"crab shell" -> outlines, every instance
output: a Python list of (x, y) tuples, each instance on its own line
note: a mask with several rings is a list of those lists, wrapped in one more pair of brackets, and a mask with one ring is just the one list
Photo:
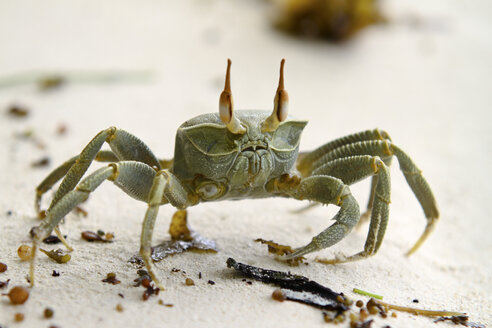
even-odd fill
[(258, 197), (267, 196), (264, 186), (271, 179), (293, 171), (298, 152), (301, 133), (308, 122), (288, 117), (285, 121), (281, 122), (276, 130), (272, 132), (262, 132), (262, 125), (269, 116), (271, 112), (258, 110), (240, 110), (234, 112), (237, 118), (246, 130), (245, 134), (234, 134), (230, 132), (220, 118), (218, 113), (204, 114), (191, 119), (182, 124), (177, 131), (174, 160), (172, 171), (182, 182), (192, 181), (196, 179), (209, 180), (216, 183), (218, 187), (225, 189), (219, 196), (223, 198), (229, 198)]

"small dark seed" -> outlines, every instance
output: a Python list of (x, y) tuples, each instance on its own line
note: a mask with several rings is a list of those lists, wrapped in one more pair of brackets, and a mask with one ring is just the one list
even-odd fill
[(103, 230), (99, 229), (98, 231), (97, 229), (97, 234), (102, 237), (103, 235), (104, 237), (105, 233)]
[(356, 302), (356, 306), (360, 308), (362, 308), (364, 306), (364, 302), (361, 300), (357, 300)]
[(124, 295), (122, 293), (118, 293), (118, 297), (119, 296), (122, 298), (124, 298)]
[(49, 307), (45, 309), (43, 313), (45, 318), (52, 318), (54, 314), (54, 311), (50, 308)]
[(44, 167), (49, 165), (50, 163), (50, 158), (46, 157), (44, 157), (40, 159), (31, 163), (31, 167), (35, 168), (40, 167)]
[(413, 299), (412, 302), (415, 303), (419, 303), (419, 300), (417, 299)]
[(272, 294), (272, 299), (276, 300), (277, 301), (282, 302), (286, 300), (286, 299), (285, 295), (281, 289), (275, 289)]
[(61, 242), (61, 241), (58, 237), (54, 235), (51, 235), (43, 239), (43, 243), (48, 244), (56, 244)]
[(208, 280), (208, 284), (213, 285), (215, 285), (215, 282), (211, 280)]
[(60, 273), (55, 270), (53, 270), (52, 276), (55, 277), (61, 276), (60, 275)]
[(199, 279), (202, 279), (202, 274), (200, 271), (198, 275)]

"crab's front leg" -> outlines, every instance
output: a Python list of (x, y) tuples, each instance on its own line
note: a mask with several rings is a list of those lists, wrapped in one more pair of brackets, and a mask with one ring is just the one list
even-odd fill
[(152, 252), (151, 244), (154, 227), (158, 212), (159, 206), (168, 202), (178, 209), (184, 209), (192, 204), (189, 201), (188, 193), (179, 180), (171, 173), (167, 170), (161, 170), (156, 175), (153, 181), (152, 187), (149, 194), (148, 203), (148, 207), (142, 227), (140, 254), (151, 277), (158, 287), (163, 290), (164, 288), (154, 271), (151, 258)]

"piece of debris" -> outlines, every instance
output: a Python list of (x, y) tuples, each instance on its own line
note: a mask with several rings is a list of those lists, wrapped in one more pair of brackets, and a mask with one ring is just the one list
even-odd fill
[(15, 313), (14, 317), (14, 321), (17, 322), (22, 322), (24, 319), (24, 314), (20, 313)]
[[(58, 238), (59, 237), (55, 235), (51, 235), (43, 239), (43, 243), (48, 244), (57, 244), (61, 242), (62, 241)], [(66, 239), (66, 236), (65, 237)]]
[(76, 206), (74, 210), (77, 215), (82, 215), (80, 216), (86, 217), (88, 216), (88, 212), (81, 207), (80, 206)]
[(419, 300), (417, 299), (413, 299), (412, 302), (415, 303), (419, 303)]
[(2, 273), (6, 271), (7, 271), (8, 267), (5, 263), (1, 262), (0, 263), (0, 273)]
[(48, 307), (44, 310), (43, 314), (46, 319), (52, 318), (54, 314), (54, 310)]
[(113, 242), (114, 235), (112, 235), (111, 239), (102, 238), (99, 234), (96, 233), (91, 231), (84, 231), (81, 233), (81, 237), (85, 240), (91, 242), (97, 241), (98, 242), (104, 242), (108, 243)]
[(42, 91), (47, 91), (59, 88), (65, 84), (66, 83), (66, 79), (60, 75), (50, 75), (39, 78), (37, 81), (38, 88)]
[[(283, 245), (270, 241), (259, 238), (253, 241), (258, 242), (259, 242), (268, 246), (268, 252), (277, 256), (281, 256), (290, 254), (294, 252), (294, 251), (291, 246)], [(307, 259), (303, 256), (288, 260), (284, 261), (291, 266), (299, 266), (299, 264), (304, 262), (303, 261)]]
[(460, 312), (447, 311), (433, 310), (428, 310), (420, 309), (409, 307), (402, 306), (386, 303), (380, 300), (373, 299), (375, 303), (377, 303), (384, 307), (386, 311), (390, 309), (405, 312), (411, 313), (416, 315), (433, 316), (466, 316), (466, 313)]
[(276, 8), (277, 16), (275, 20), (276, 27), (288, 33), (300, 36), (312, 38), (321, 38), (336, 42), (347, 40), (357, 32), (362, 29), (370, 25), (385, 22), (378, 5), (379, 0), (354, 0), (338, 1), (316, 0), (288, 0), (277, 2)]
[(151, 282), (152, 280), (151, 276), (149, 274), (146, 270), (141, 269), (136, 271), (139, 277), (134, 280), (135, 284), (132, 286), (137, 287), (143, 284), (144, 280)]
[(58, 263), (62, 264), (63, 263), (67, 263), (71, 258), (70, 254), (66, 253), (61, 249), (52, 250), (48, 251), (41, 248), (39, 248), (39, 250)]
[(208, 284), (213, 285), (215, 285), (215, 282), (211, 280), (208, 280)]
[(32, 250), (30, 246), (25, 245), (21, 245), (18, 249), (17, 253), (18, 253), (19, 258), (23, 261), (27, 261), (31, 259), (32, 255)]
[(272, 299), (276, 300), (277, 301), (282, 302), (286, 300), (286, 297), (282, 290), (283, 289), (275, 289), (272, 294)]
[(7, 294), (9, 298), (11, 303), (17, 305), (24, 304), (27, 300), (29, 297), (29, 292), (27, 288), (20, 286), (15, 286), (10, 290), (8, 294)]
[(343, 294), (337, 293), (332, 290), (302, 276), (284, 272), (264, 269), (236, 262), (234, 259), (230, 258), (226, 262), (228, 267), (232, 268), (253, 279), (267, 283), (271, 283), (285, 289), (282, 291), (286, 299), (299, 302), (327, 310), (335, 311), (341, 314), (350, 308), (346, 305), (346, 299)]
[[(152, 248), (152, 253), (151, 257), (154, 262), (159, 261), (169, 256), (181, 253), (186, 251), (201, 252), (209, 252), (216, 253), (218, 250), (214, 241), (204, 238), (190, 228), (187, 222), (187, 214), (186, 210), (178, 210), (173, 216), (169, 230), (171, 236), (171, 240), (166, 241)], [(143, 261), (140, 255), (135, 255), (128, 261), (139, 265), (143, 265)]]
[(116, 306), (116, 310), (119, 312), (123, 312), (123, 310), (124, 310), (122, 305), (120, 304), (122, 303), (118, 303)]
[(465, 315), (459, 315), (457, 316), (443, 316), (435, 320), (434, 319), (434, 323), (448, 321), (450, 321), (457, 325), (461, 325), (466, 327), (479, 328), (485, 328), (485, 325), (479, 323), (475, 323), (471, 322), (468, 321), (469, 317)]
[(194, 279), (189, 278), (186, 278), (185, 281), (185, 285), (188, 286), (194, 286), (195, 284), (193, 280)]
[(10, 279), (9, 279), (5, 281), (0, 281), (0, 289), (2, 289), (8, 286), (8, 285), (10, 281)]
[(29, 109), (28, 109), (25, 107), (20, 105), (14, 104), (15, 105), (11, 105), (7, 110), (8, 115), (13, 116), (11, 117), (23, 118), (28, 116), (29, 114)]
[(160, 289), (153, 286), (154, 285), (149, 284), (148, 286), (144, 292), (142, 296), (142, 298), (144, 301), (148, 300), (149, 297), (153, 295), (158, 295), (160, 290)]
[(59, 123), (56, 129), (56, 133), (58, 136), (62, 136), (66, 134), (68, 130), (68, 128), (66, 124), (64, 123)]
[(44, 157), (36, 161), (31, 162), (31, 167), (36, 168), (45, 167), (49, 165), (50, 163), (50, 158), (48, 157)]
[(381, 300), (383, 299), (383, 296), (382, 296), (365, 291), (355, 288), (353, 288), (353, 292), (358, 294), (370, 297)]
[(57, 277), (60, 276), (60, 273), (55, 270), (53, 270), (52, 275), (53, 277)]
[(108, 273), (106, 278), (101, 281), (104, 282), (109, 283), (115, 285), (120, 283), (122, 282), (117, 279), (116, 278), (116, 273), (112, 272), (110, 273)]

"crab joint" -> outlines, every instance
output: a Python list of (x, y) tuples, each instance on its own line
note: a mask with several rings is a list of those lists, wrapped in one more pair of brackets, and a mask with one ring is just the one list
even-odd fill
[(277, 90), (275, 95), (274, 102), (274, 108), (272, 113), (263, 123), (262, 128), (262, 132), (271, 132), (275, 131), (278, 127), (280, 123), (286, 119), (288, 114), (288, 94), (284, 87), (284, 67), (285, 59), (282, 59), (281, 61), (279, 82)]
[(227, 128), (231, 133), (236, 134), (245, 134), (246, 130), (234, 114), (233, 101), (230, 82), (230, 73), (231, 61), (232, 60), (228, 59), (224, 90), (222, 92), (220, 96), (219, 103), (219, 113), (221, 121), (226, 124)]

